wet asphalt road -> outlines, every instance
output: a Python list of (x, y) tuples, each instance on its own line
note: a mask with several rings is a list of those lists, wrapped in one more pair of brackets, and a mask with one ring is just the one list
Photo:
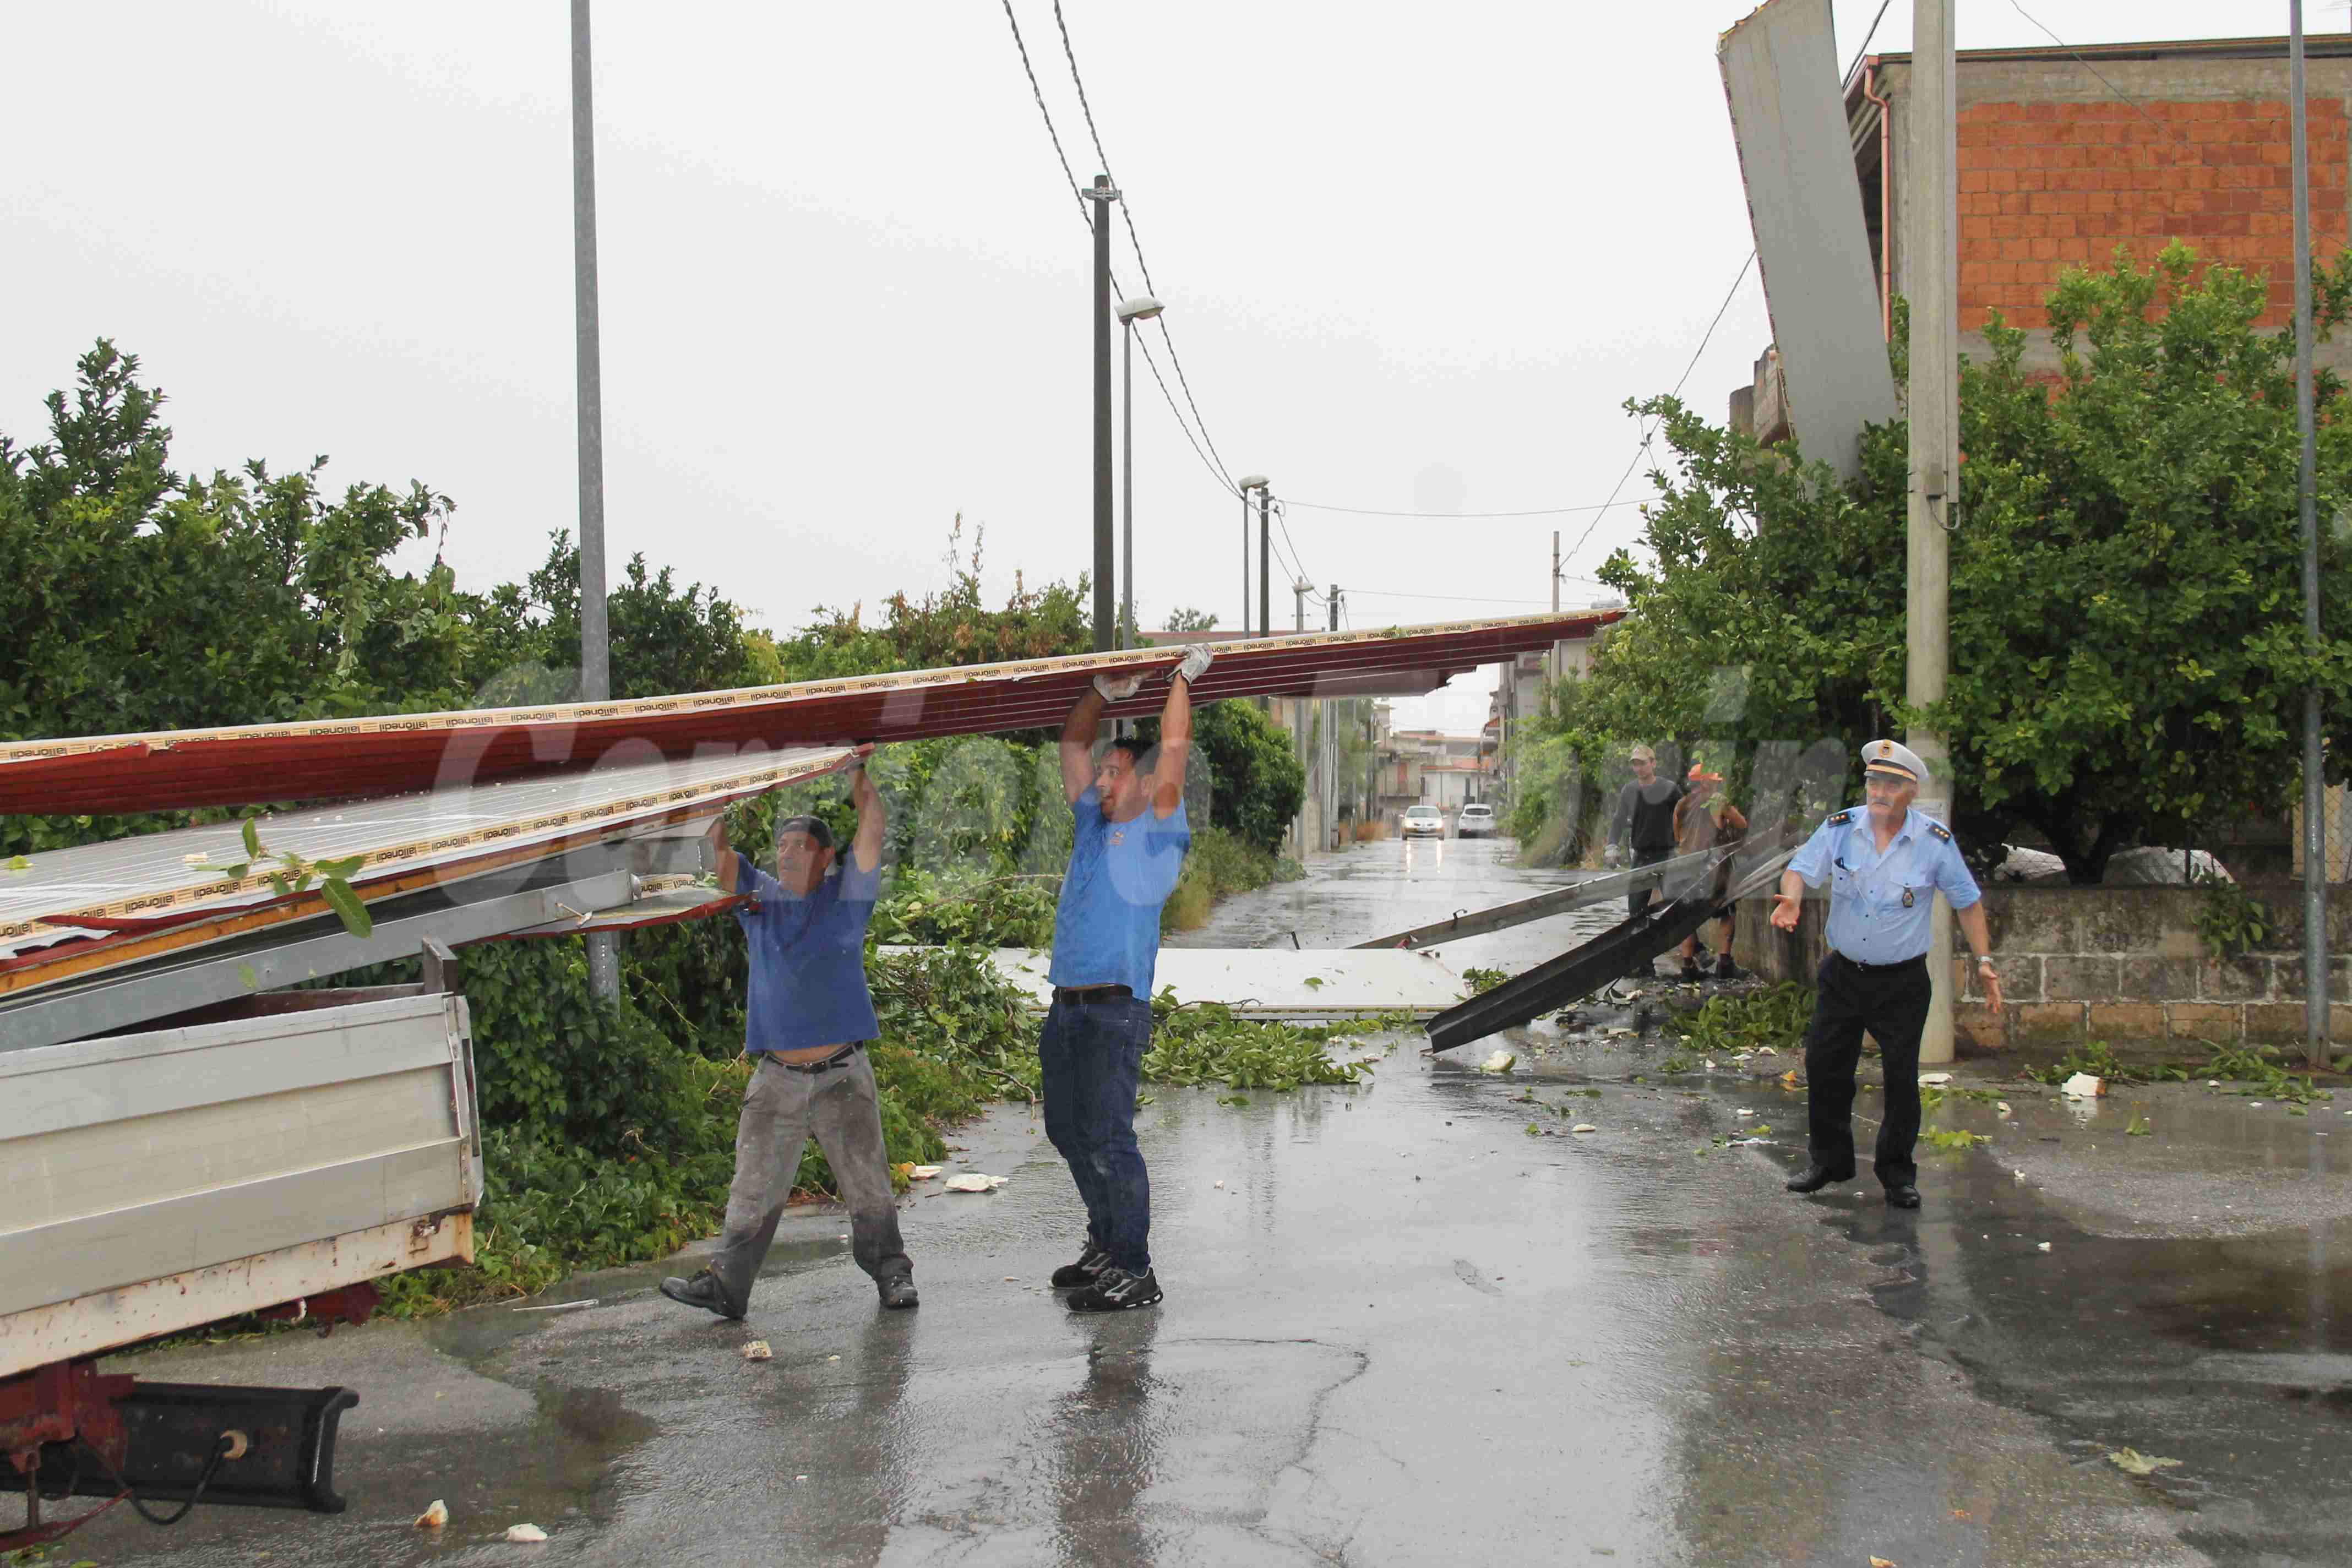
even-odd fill
[[(904, 1217), (926, 1304), (915, 1314), (880, 1314), (834, 1213), (794, 1215), (741, 1326), (693, 1316), (651, 1294), (661, 1267), (576, 1280), (577, 1311), (478, 1310), (425, 1325), (295, 1336), (139, 1359), (142, 1376), (358, 1388), (336, 1472), (352, 1507), (337, 1518), (205, 1509), (171, 1533), (110, 1518), (74, 1543), (100, 1563), (1487, 1563), (2041, 1564), (2352, 1562), (2352, 1223), (2313, 1197), (2343, 1190), (2352, 1128), (2332, 1107), (2291, 1123), (2238, 1100), (2158, 1095), (2154, 1141), (2016, 1091), (2014, 1119), (1972, 1104), (1956, 1122), (1997, 1132), (1986, 1150), (1922, 1156), (1925, 1211), (1888, 1212), (1869, 1183), (1800, 1201), (1779, 1184), (1801, 1156), (1801, 1105), (1762, 1067), (1654, 1082), (1655, 1045), (1580, 1041), (1546, 1024), (1515, 1033), (1531, 1072), (1492, 1078), (1397, 1042), (1364, 1087), (1218, 1100), (1221, 1090), (1156, 1092), (1138, 1121), (1153, 1176), (1160, 1310), (1074, 1320), (1043, 1285), (1083, 1223), (1069, 1181), (1026, 1110), (1004, 1110), (965, 1132), (961, 1165), (1012, 1177), (996, 1194), (915, 1199)], [(1311, 880), (1233, 900), (1191, 942), (1338, 943), (1520, 895), (1547, 878), (1506, 868), (1496, 845), (1373, 845), (1319, 864)], [(1588, 912), (1455, 945), (1447, 962), (1521, 969), (1609, 922)], [(2258, 1213), (2254, 1226), (2135, 1207), (2130, 1194), (2160, 1180)], [(2124, 1448), (2182, 1462), (2135, 1480), (2105, 1457)], [(1722, 1148), (1714, 1140), (1759, 1122), (1779, 1129), (1765, 1146)], [(454, 1516), (437, 1539), (408, 1522), (436, 1496)], [(551, 1533), (538, 1548), (496, 1539), (524, 1519)]]

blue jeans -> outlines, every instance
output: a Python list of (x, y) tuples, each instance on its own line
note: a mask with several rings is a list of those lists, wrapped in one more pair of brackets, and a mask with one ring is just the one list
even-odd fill
[(1148, 1174), (1133, 1129), (1142, 1057), (1149, 1044), (1153, 1021), (1149, 1001), (1131, 997), (1082, 1005), (1054, 1004), (1046, 1016), (1039, 1040), (1045, 1128), (1049, 1140), (1068, 1164), (1087, 1214), (1089, 1239), (1118, 1268), (1138, 1275), (1149, 1270), (1150, 1191)]

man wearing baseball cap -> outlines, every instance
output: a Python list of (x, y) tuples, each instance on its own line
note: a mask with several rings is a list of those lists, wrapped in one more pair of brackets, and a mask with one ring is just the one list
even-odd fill
[[(1675, 852), (1676, 809), (1687, 792), (1676, 778), (1659, 775), (1655, 752), (1648, 744), (1637, 744), (1627, 753), (1633, 778), (1623, 786), (1612, 817), (1603, 858), (1605, 865), (1612, 869), (1622, 863), (1621, 843), (1631, 851), (1632, 864), (1637, 868), (1671, 859)], [(1664, 901), (1661, 890), (1646, 884), (1628, 893), (1629, 914), (1642, 915), (1655, 897)], [(1646, 980), (1655, 974), (1652, 961), (1639, 961), (1627, 978)]]
[(1921, 758), (1900, 743), (1880, 739), (1864, 747), (1866, 805), (1832, 814), (1812, 835), (1782, 874), (1771, 923), (1784, 931), (1797, 929), (1801, 889), (1832, 883), (1826, 936), (1832, 951), (1819, 970), (1816, 1007), (1806, 1036), (1810, 1164), (1785, 1184), (1791, 1193), (1810, 1194), (1857, 1173), (1851, 1118), (1863, 1033), (1879, 1042), (1885, 1074), (1885, 1109), (1874, 1152), (1875, 1172), (1892, 1207), (1919, 1207), (1914, 1149), (1922, 1119), (1917, 1081), (1918, 1053), (1932, 993), (1927, 962), (1934, 895), (1943, 892), (1977, 960), (1988, 1003), (1997, 1011), (2003, 1003), (1979, 890), (1947, 826), (1911, 808), (1928, 771)]
[(865, 934), (877, 895), (887, 817), (881, 795), (861, 764), (851, 776), (858, 825), (847, 858), (837, 864), (832, 831), (817, 816), (792, 816), (775, 826), (775, 875), (768, 876), (729, 845), (723, 816), (711, 830), (719, 883), (726, 893), (750, 892), (752, 902), (734, 912), (750, 947), (746, 1051), (755, 1064), (739, 1119), (735, 1170), (719, 1244), (709, 1266), (690, 1279), (665, 1279), (663, 1295), (733, 1321), (746, 1316), (751, 1290), (788, 1202), (804, 1143), (814, 1133), (851, 1216), (853, 1258), (875, 1282), (884, 1309), (914, 1309), (919, 1302), (901, 1236), (879, 1115), (877, 1084), (864, 1047), (879, 1031), (864, 966)]

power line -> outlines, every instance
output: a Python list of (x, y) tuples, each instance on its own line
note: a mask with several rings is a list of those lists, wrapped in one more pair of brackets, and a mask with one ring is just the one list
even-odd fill
[(1502, 511), (1452, 511), (1444, 512), (1369, 509), (1326, 503), (1289, 500), (1286, 504), (1302, 508), (1356, 515), (1408, 519), (1451, 520), (1507, 519), (1559, 515), (1605, 510), (1607, 502)]
[[(1218, 473), (1228, 489), (1239, 491), (1215, 447), (1192, 395), (1164, 313), (1156, 318), (1185, 400)], [(1106, 175), (1112, 174), (1109, 162), (1095, 122), (1059, 0), (1054, 0), (1055, 16), (1089, 133)], [(1156, 296), (1156, 290), (1131, 214), (1131, 204), (1123, 197), (1120, 204), (1120, 214), (1137, 258), (1147, 292)]]
[(1024, 70), (1055, 151), (1083, 220), (1086, 216), (1086, 199), (1079, 192), (1079, 186), (1052, 121), (1009, 0), (1003, 0), (1003, 8)]
[[(1082, 221), (1090, 230), (1092, 220), (1087, 207), (1087, 199), (1081, 192), (1045, 100), (1015, 16), (1008, 0), (1003, 0), (1003, 5), (1024, 72), (1056, 156), (1078, 207)], [(1202, 429), (1201, 439), (1195, 440), (1192, 427), (1185, 421), (1146, 342), (1141, 345), (1146, 362), (1172, 415), (1200, 459), (1217, 483), (1230, 493), (1239, 493), (1228, 476), (1223, 471), (1221, 463), (1213, 461), (1210, 453), (1202, 451), (1202, 443), (1206, 438), (1205, 426)], [(1082, 83), (1080, 92), (1082, 106), (1085, 100)], [(1171, 361), (1174, 355), (1172, 342), (1170, 346)], [(1090, 110), (1087, 115), (1090, 131), (1092, 124)], [(1142, 258), (1139, 247), (1138, 253), (1139, 265)], [(1182, 371), (1178, 366), (1180, 382)], [(1100, 152), (1098, 137), (1096, 149)], [(1112, 283), (1117, 287), (1116, 274)], [(1191, 401), (1188, 388), (1187, 402)], [(1105, 174), (1109, 174), (1106, 163)], [(1129, 226), (1132, 239), (1131, 219)], [(1073, 60), (1074, 79), (1076, 73)]]
[[(1671, 399), (1679, 395), (1757, 258), (1757, 254), (1752, 248), (1684, 372), (1668, 395)], [(1633, 459), (1612, 490), (1610, 500), (1594, 517), (1574, 546), (1561, 557), (1563, 565), (1573, 558), (1590, 538), (1649, 448), (1659, 421), (1654, 420), (1643, 433)]]
[(1855, 55), (1841, 79), (1842, 83), (1849, 83), (1866, 55), (1870, 44), (1892, 0), (1883, 0), (1881, 5)]

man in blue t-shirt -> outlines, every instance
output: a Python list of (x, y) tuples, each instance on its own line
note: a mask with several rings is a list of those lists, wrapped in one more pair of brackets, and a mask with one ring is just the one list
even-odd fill
[(1055, 990), (1039, 1041), (1046, 1134), (1069, 1165), (1089, 1221), (1080, 1257), (1051, 1276), (1056, 1289), (1082, 1288), (1067, 1303), (1074, 1310), (1109, 1311), (1150, 1306), (1162, 1298), (1149, 1257), (1150, 1182), (1133, 1128), (1140, 1067), (1152, 1028), (1151, 1000), (1161, 907), (1175, 888), (1191, 838), (1182, 789), (1191, 741), (1191, 685), (1212, 663), (1210, 650), (1195, 646), (1171, 676), (1156, 754), (1135, 739), (1115, 739), (1097, 760), (1092, 748), (1107, 701), (1131, 698), (1144, 677), (1099, 675), (1066, 720), (1058, 745), (1066, 793), (1074, 811), (1074, 847), (1059, 896), (1050, 978)]
[(901, 1237), (879, 1117), (875, 1079), (864, 1046), (879, 1033), (864, 967), (864, 939), (877, 894), (886, 816), (881, 797), (861, 765), (852, 774), (858, 825), (847, 858), (837, 865), (831, 831), (815, 816), (793, 816), (776, 826), (775, 876), (766, 875), (729, 847), (723, 818), (712, 829), (721, 889), (752, 896), (735, 914), (750, 948), (746, 1049), (755, 1065), (739, 1120), (735, 1173), (719, 1244), (709, 1266), (689, 1279), (667, 1279), (659, 1289), (671, 1299), (740, 1321), (790, 1195), (803, 1144), (814, 1131), (851, 1215), (854, 1258), (876, 1282), (884, 1308), (914, 1309), (919, 1300)]

